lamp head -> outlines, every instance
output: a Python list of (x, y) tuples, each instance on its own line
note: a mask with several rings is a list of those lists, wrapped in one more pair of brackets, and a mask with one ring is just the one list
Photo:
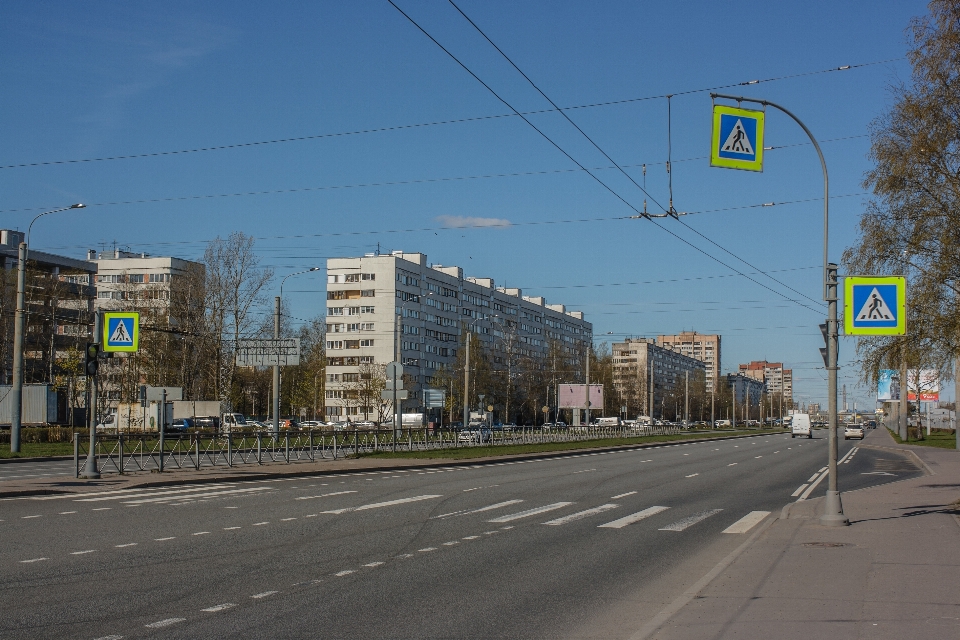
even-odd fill
[(82, 203), (77, 203), (70, 206), (70, 209), (77, 209), (86, 208), (86, 205)]

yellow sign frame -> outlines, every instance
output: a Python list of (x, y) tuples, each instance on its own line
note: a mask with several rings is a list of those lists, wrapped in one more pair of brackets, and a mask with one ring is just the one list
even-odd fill
[[(137, 352), (139, 347), (139, 318), (140, 314), (137, 312), (103, 312), (101, 344), (101, 351), (106, 352)], [(132, 319), (132, 344), (128, 345), (110, 345), (110, 321), (113, 319)]]
[[(902, 276), (847, 276), (844, 280), (844, 294), (843, 311), (844, 335), (853, 336), (877, 336), (906, 335), (906, 279)], [(875, 326), (855, 326), (857, 312), (854, 291), (856, 286), (869, 287), (896, 287), (896, 299), (895, 303), (896, 325), (883, 327)], [(883, 302), (889, 304), (885, 296)]]
[[(765, 111), (760, 110), (746, 109), (723, 105), (713, 104), (713, 118), (710, 161), (710, 166), (759, 172), (763, 172), (763, 153), (765, 122)], [(724, 115), (755, 121), (755, 140), (751, 141), (755, 151), (753, 160), (740, 159), (727, 157), (721, 157), (721, 147), (725, 140), (721, 140), (722, 134), (721, 120)]]

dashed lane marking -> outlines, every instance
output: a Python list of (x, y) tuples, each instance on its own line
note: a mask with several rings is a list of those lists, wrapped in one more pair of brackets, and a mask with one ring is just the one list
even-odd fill
[(488, 511), (523, 502), (523, 500), (518, 499), (514, 499), (475, 509), (468, 509), (447, 513), (432, 517), (431, 519), (436, 519), (450, 517), (458, 515), (464, 515)]
[(430, 552), (436, 550), (436, 548), (434, 547), (427, 547), (425, 548), (419, 549), (418, 552)]
[(156, 622), (145, 625), (145, 627), (150, 628), (161, 628), (175, 624), (186, 620), (186, 618), (170, 618), (162, 620)]
[(808, 486), (808, 484), (806, 483), (799, 486), (791, 495), (791, 497), (796, 497), (800, 495)]
[(559, 526), (585, 518), (620, 507), (616, 504), (605, 504), (596, 507), (572, 514), (543, 523), (545, 525)]
[(726, 466), (735, 466), (739, 463), (731, 463)]
[(260, 526), (267, 525), (270, 523), (265, 521), (266, 522), (261, 522), (255, 523), (251, 526)]
[(115, 545), (114, 544), (115, 548), (123, 548), (135, 546), (138, 544), (136, 543), (127, 543), (123, 544)]
[(78, 511), (66, 511), (64, 512), (60, 512), (59, 515), (75, 514)]
[(722, 533), (739, 534), (745, 533), (761, 522), (765, 518), (771, 513), (768, 511), (752, 511), (725, 529)]
[(431, 499), (443, 497), (442, 495), (422, 495), (413, 497), (363, 505), (358, 507), (337, 509), (322, 512), (322, 513), (337, 514), (353, 511), (360, 511), (385, 507)]
[(661, 528), (658, 530), (665, 531), (681, 532), (693, 525), (698, 523), (722, 511), (722, 509), (714, 509), (712, 510), (708, 510), (697, 513)]
[(610, 528), (619, 529), (669, 509), (669, 507), (663, 506), (653, 506), (636, 513), (624, 517), (598, 526), (598, 528)]
[(49, 560), (45, 557), (40, 557), (42, 558), (38, 558), (23, 560), (21, 560), (20, 563), (32, 563)]
[(616, 496), (612, 496), (611, 499), (618, 499), (632, 495), (636, 494), (638, 492), (636, 491), (632, 491), (617, 495)]
[(349, 491), (341, 491), (322, 494), (310, 496), (305, 496), (294, 498), (297, 500), (305, 500), (312, 499), (321, 498), (339, 495), (357, 493), (354, 489)]
[(210, 534), (210, 532), (208, 531), (202, 531), (200, 532), (196, 532), (190, 535), (197, 536)]
[(171, 540), (177, 538), (174, 536), (169, 536), (171, 537), (166, 537), (154, 539), (156, 541), (164, 541)]
[(96, 551), (97, 550), (83, 550), (81, 551), (71, 552), (71, 555), (82, 555), (92, 553)]
[(694, 473), (684, 476), (687, 478), (691, 478), (699, 475), (699, 473)]
[(200, 610), (203, 612), (207, 612), (211, 613), (226, 610), (238, 606), (234, 603), (225, 603), (206, 608)]
[(355, 570), (344, 570), (333, 574), (337, 577), (342, 577), (351, 574), (355, 572)]
[(272, 591), (268, 591), (252, 595), (250, 597), (255, 599), (259, 599), (266, 598), (279, 592), (274, 590)]
[(519, 519), (562, 508), (574, 503), (572, 502), (558, 502), (552, 504), (539, 507), (489, 520), (488, 522), (495, 523), (504, 523)]
[(374, 561), (376, 562), (372, 562), (362, 565), (365, 567), (376, 567), (384, 564), (384, 562), (378, 561)]
[(242, 528), (239, 526), (234, 526), (230, 527), (224, 527), (223, 530), (227, 531), (232, 530), (236, 530)]
[(37, 518), (41, 517), (41, 515), (31, 515), (27, 516), (23, 516), (20, 518), (24, 519), (28, 519)]

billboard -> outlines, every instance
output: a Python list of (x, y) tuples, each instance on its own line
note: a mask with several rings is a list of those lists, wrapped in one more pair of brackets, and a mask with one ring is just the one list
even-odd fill
[[(580, 384), (560, 384), (558, 392), (559, 408), (584, 408), (586, 401), (586, 385)], [(590, 384), (590, 407), (596, 409), (602, 410), (604, 405), (603, 400), (603, 385), (599, 384)]]
[(878, 378), (878, 401), (895, 401), (900, 399), (900, 372), (896, 370), (880, 370)]
[(939, 376), (936, 370), (927, 369), (925, 370), (908, 370), (907, 391), (908, 389), (908, 400), (913, 401), (917, 401), (917, 392), (919, 388), (919, 400), (922, 402), (935, 402), (939, 401)]

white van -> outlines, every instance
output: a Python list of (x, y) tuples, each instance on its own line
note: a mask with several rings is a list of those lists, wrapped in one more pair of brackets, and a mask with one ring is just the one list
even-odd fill
[(792, 414), (792, 420), (791, 437), (794, 438), (798, 436), (805, 436), (808, 438), (812, 438), (812, 432), (809, 414)]

